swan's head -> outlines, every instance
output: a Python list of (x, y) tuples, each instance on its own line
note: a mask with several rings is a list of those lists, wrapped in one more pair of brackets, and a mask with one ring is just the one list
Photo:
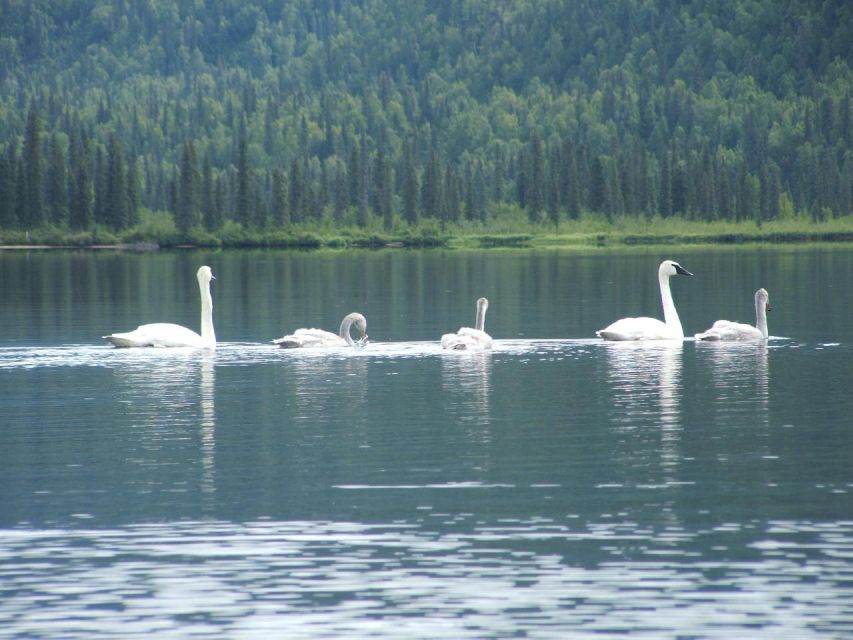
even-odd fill
[(755, 303), (758, 308), (764, 307), (767, 312), (773, 311), (769, 300), (769, 293), (763, 288), (761, 288), (755, 292)]
[(203, 266), (198, 269), (197, 275), (197, 279), (201, 282), (208, 282), (215, 279), (209, 266)]
[(366, 325), (366, 318), (362, 315), (358, 313), (355, 323), (357, 329), (359, 333), (359, 340), (367, 340)]
[(676, 275), (681, 275), (692, 276), (693, 274), (688, 271), (675, 261), (669, 260), (664, 260), (659, 267), (659, 275), (668, 277)]
[(489, 303), (487, 298), (482, 297), (477, 300), (477, 306), (478, 312), (480, 311), (484, 313), (488, 308)]

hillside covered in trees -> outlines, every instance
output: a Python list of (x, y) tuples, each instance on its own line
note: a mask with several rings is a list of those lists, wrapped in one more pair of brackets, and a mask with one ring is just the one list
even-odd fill
[(342, 228), (411, 229), (457, 222), (486, 228), (504, 219), (538, 225), (561, 224), (584, 217), (764, 221), (799, 216), (816, 221), (853, 214), (853, 4), (836, 0), (691, 0), (233, 0), (0, 0), (0, 230), (30, 230), (48, 227), (87, 235), (98, 229), (119, 233), (153, 221), (172, 223), (183, 236)]

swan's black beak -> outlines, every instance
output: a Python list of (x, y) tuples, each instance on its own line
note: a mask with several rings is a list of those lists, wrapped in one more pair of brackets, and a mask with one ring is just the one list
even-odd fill
[(768, 302), (765, 307), (767, 313), (773, 310), (773, 308)]
[(676, 263), (673, 265), (676, 271), (676, 273), (680, 275), (693, 276), (693, 274), (682, 267), (678, 264)]

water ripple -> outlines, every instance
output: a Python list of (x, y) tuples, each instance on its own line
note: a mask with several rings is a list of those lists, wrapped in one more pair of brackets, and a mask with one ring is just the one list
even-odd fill
[[(281, 349), (273, 345), (254, 343), (219, 343), (214, 353), (188, 348), (158, 349), (118, 349), (104, 345), (18, 346), (0, 348), (0, 369), (28, 369), (50, 367), (147, 367), (161, 363), (166, 367), (213, 358), (217, 366), (234, 366), (285, 361), (314, 361), (320, 359), (381, 358), (407, 358), (433, 356), (459, 359), (476, 357), (484, 354), (443, 350), (438, 342), (377, 342), (355, 348)], [(492, 354), (540, 355), (560, 352), (573, 348), (584, 349), (595, 340), (495, 340)]]
[[(752, 638), (810, 637), (829, 632), (837, 637), (853, 630), (849, 609), (853, 571), (848, 561), (853, 547), (853, 523), (774, 522), (755, 546), (761, 557), (753, 561), (733, 562), (650, 554), (642, 562), (617, 557), (588, 567), (572, 562), (578, 544), (642, 545), (665, 533), (638, 528), (633, 522), (594, 524), (580, 530), (551, 522), (513, 522), (439, 534), (406, 523), (374, 524), (306, 521), (284, 522), (259, 521), (240, 525), (224, 522), (188, 522), (140, 525), (111, 530), (8, 530), (0, 532), (0, 619), (7, 634), (30, 637), (137, 637), (142, 635), (255, 638), (286, 630), (289, 638), (347, 637), (478, 638), (517, 635), (539, 638), (588, 638), (627, 633), (640, 638), (679, 637), (727, 638), (746, 634)], [(804, 537), (833, 551), (814, 558)]]

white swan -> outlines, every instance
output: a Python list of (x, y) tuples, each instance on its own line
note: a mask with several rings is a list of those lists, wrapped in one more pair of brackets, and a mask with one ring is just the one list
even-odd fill
[(658, 272), (658, 277), (665, 321), (647, 317), (623, 318), (596, 332), (598, 336), (606, 340), (682, 340), (684, 336), (683, 329), (675, 307), (670, 289), (669, 278), (675, 275), (694, 275), (672, 260), (665, 260), (660, 265)]
[(767, 313), (772, 310), (769, 300), (769, 294), (763, 287), (756, 291), (754, 296), (756, 320), (756, 326), (724, 320), (717, 320), (711, 328), (704, 332), (695, 334), (696, 340), (715, 341), (753, 341), (766, 340), (768, 336)]
[(460, 328), (456, 334), (450, 333), (444, 334), (441, 339), (441, 344), (443, 349), (454, 350), (480, 350), (491, 349), (492, 345), (492, 339), (484, 330), (485, 316), (488, 306), (488, 300), (482, 297), (477, 300), (477, 310), (475, 328), (465, 327)]
[(203, 266), (198, 269), (197, 276), (200, 291), (201, 303), (201, 335), (180, 325), (169, 323), (157, 323), (141, 325), (132, 331), (124, 333), (115, 333), (103, 337), (117, 347), (187, 347), (215, 349), (216, 341), (212, 317), (212, 299), (210, 291), (210, 281), (215, 279), (209, 266)]
[[(273, 343), (278, 345), (282, 348), (296, 348), (333, 347), (362, 345), (367, 342), (368, 338), (366, 334), (366, 319), (361, 313), (351, 313), (343, 318), (338, 335), (321, 329), (309, 328), (300, 328), (293, 333), (274, 340)], [(358, 344), (351, 338), (350, 331), (353, 324), (355, 324), (359, 332)]]

